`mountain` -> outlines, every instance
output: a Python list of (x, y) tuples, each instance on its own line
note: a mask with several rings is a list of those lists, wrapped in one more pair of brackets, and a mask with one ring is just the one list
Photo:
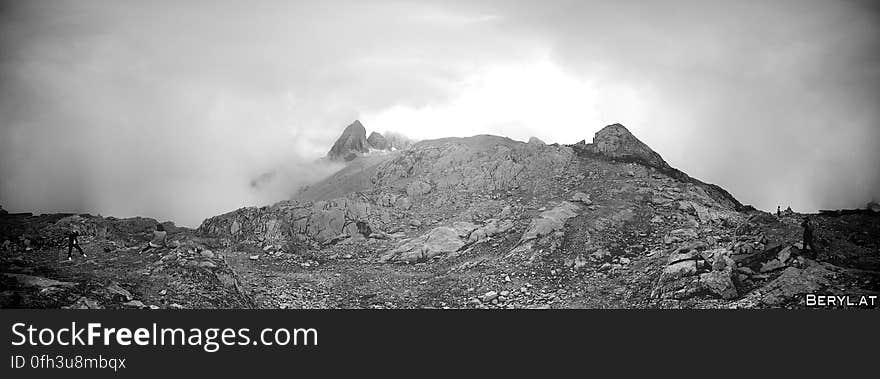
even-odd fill
[(345, 128), (343, 132), (333, 145), (327, 156), (330, 160), (338, 160), (351, 161), (358, 157), (366, 155), (376, 151), (381, 152), (385, 152), (409, 148), (413, 144), (412, 140), (398, 133), (388, 132), (384, 135), (374, 131), (366, 138), (366, 128), (356, 119), (354, 122)]
[(329, 151), (327, 155), (331, 160), (343, 160), (350, 161), (359, 154), (368, 153), (370, 145), (366, 137), (366, 130), (359, 120), (355, 120), (352, 124), (348, 125)]
[[(51, 264), (51, 259), (33, 260), (30, 255), (4, 254), (3, 270), (48, 273), (46, 279), (68, 281), (92, 267), (97, 270), (115, 259), (146, 275), (133, 276), (121, 285), (151, 304), (167, 308), (159, 289), (190, 294), (211, 293), (216, 304), (278, 308), (756, 308), (803, 307), (806, 293), (878, 294), (880, 264), (880, 215), (874, 211), (832, 212), (810, 215), (820, 253), (806, 252), (800, 244), (804, 215), (791, 212), (776, 216), (744, 205), (721, 187), (700, 181), (673, 167), (620, 124), (609, 125), (593, 135), (592, 141), (570, 145), (548, 144), (534, 137), (525, 142), (489, 135), (428, 140), (397, 146), (386, 132), (384, 151), (377, 132), (367, 139), (364, 126), (357, 121), (345, 129), (331, 151), (336, 158), (353, 156), (341, 170), (299, 192), (290, 200), (260, 207), (243, 208), (207, 219), (195, 230), (176, 230), (176, 247), (137, 259), (130, 247), (149, 238), (134, 227), (127, 233), (106, 235), (89, 230), (85, 247), (94, 263), (67, 267)], [(85, 296), (106, 306), (117, 306), (108, 298), (63, 287), (47, 292), (16, 282), (16, 304), (57, 305)], [(205, 286), (157, 275), (155, 263), (184, 277), (206, 277)], [(27, 230), (36, 237), (65, 226), (55, 217)], [(39, 247), (37, 256), (58, 257), (64, 247)], [(62, 294), (76, 292), (55, 302), (42, 301), (44, 293)], [(34, 223), (30, 216), (17, 216), (9, 225)], [(108, 240), (128, 241), (103, 252)], [(209, 307), (208, 303), (175, 303), (186, 306)], [(228, 283), (223, 293), (213, 283)]]

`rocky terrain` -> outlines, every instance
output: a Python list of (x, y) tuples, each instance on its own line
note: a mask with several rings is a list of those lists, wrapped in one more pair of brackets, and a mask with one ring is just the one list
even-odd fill
[[(674, 168), (620, 124), (611, 125), (598, 132), (591, 141), (568, 146), (547, 144), (533, 137), (527, 143), (490, 135), (422, 141), (408, 146), (389, 141), (406, 139), (373, 133), (367, 139), (365, 128), (357, 121), (347, 127), (327, 157), (347, 161), (345, 168), (299, 192), (293, 199), (262, 207), (243, 208), (207, 219), (195, 230), (169, 227), (174, 247), (139, 256), (138, 252), (155, 220), (106, 218), (83, 215), (1, 215), (5, 244), (2, 262), (4, 307), (109, 307), (412, 308), (763, 308), (804, 307), (804, 294), (877, 295), (880, 288), (880, 215), (876, 209), (830, 212), (810, 215), (816, 230), (818, 253), (805, 251), (800, 244), (802, 215), (789, 211), (777, 216), (743, 205), (722, 188), (699, 181)], [(67, 249), (47, 241), (73, 223), (83, 227), (88, 258), (64, 264)]]

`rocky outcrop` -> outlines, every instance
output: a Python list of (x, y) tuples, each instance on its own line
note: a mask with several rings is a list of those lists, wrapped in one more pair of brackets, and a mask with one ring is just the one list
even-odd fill
[(348, 125), (329, 151), (327, 157), (333, 160), (344, 160), (348, 161), (353, 159), (359, 154), (368, 153), (370, 145), (366, 137), (366, 130), (359, 120), (355, 120), (352, 124)]
[(607, 126), (596, 133), (591, 144), (586, 144), (586, 150), (609, 158), (642, 163), (646, 165), (658, 168), (669, 168), (669, 165), (663, 160), (661, 156), (634, 136), (622, 124), (613, 124)]
[(382, 207), (376, 207), (367, 202), (346, 198), (341, 198), (327, 201), (286, 201), (267, 207), (258, 208), (254, 207), (241, 209), (205, 220), (197, 231), (207, 236), (224, 238), (239, 241), (249, 240), (274, 243), (278, 243), (290, 240), (324, 242), (331, 240), (340, 235), (355, 236), (361, 234), (365, 228), (380, 230), (383, 223), (389, 220), (389, 212)]
[(383, 135), (374, 131), (368, 136), (367, 140), (369, 144), (373, 149), (382, 150), (390, 150), (391, 146), (390, 145)]
[(418, 262), (425, 261), (439, 255), (456, 252), (466, 244), (460, 237), (459, 231), (451, 227), (437, 227), (424, 235), (404, 242), (401, 245), (387, 253), (380, 258), (380, 262), (396, 261), (413, 263)]
[(549, 210), (542, 212), (538, 218), (533, 219), (527, 229), (523, 234), (520, 240), (520, 243), (542, 238), (551, 234), (563, 228), (565, 221), (577, 215), (578, 206), (570, 202), (564, 201), (559, 205)]
[(805, 268), (789, 267), (782, 271), (781, 275), (760, 289), (750, 294), (750, 298), (757, 299), (762, 305), (769, 306), (779, 306), (793, 301), (797, 301), (797, 298), (806, 294), (814, 294), (819, 292), (825, 288), (831, 283), (830, 279), (835, 273), (824, 265), (814, 262), (809, 262)]

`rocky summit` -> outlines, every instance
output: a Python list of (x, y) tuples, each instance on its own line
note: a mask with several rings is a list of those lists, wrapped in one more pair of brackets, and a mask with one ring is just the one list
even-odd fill
[[(489, 135), (408, 142), (391, 133), (367, 135), (358, 121), (347, 127), (328, 155), (349, 161), (340, 171), (277, 204), (244, 208), (206, 219), (196, 230), (168, 226), (172, 241), (169, 247), (137, 255), (137, 247), (146, 243), (153, 220), (102, 218), (98, 216), (3, 214), (3, 307), (127, 307), (400, 308), (759, 308), (804, 307), (806, 294), (877, 295), (880, 288), (880, 218), (874, 205), (859, 211), (827, 211), (810, 216), (818, 252), (801, 245), (803, 213), (769, 214), (744, 205), (721, 187), (702, 182), (670, 166), (661, 156), (617, 123), (601, 129), (591, 141), (570, 145), (548, 144), (534, 137), (525, 142)], [(74, 226), (82, 231), (81, 243), (89, 257), (59, 262), (67, 253), (58, 236)]]
[(369, 152), (369, 143), (366, 137), (366, 130), (359, 120), (355, 120), (352, 124), (348, 125), (327, 154), (328, 158), (335, 160), (343, 159), (346, 160), (351, 160), (358, 154)]
[(662, 159), (660, 155), (634, 136), (623, 126), (619, 124), (614, 124), (605, 127), (596, 133), (592, 143), (585, 145), (585, 150), (602, 155), (609, 158), (637, 162), (656, 168), (666, 169), (670, 166)]

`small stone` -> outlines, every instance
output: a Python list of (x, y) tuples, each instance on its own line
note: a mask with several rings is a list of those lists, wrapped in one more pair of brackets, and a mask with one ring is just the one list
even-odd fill
[(138, 300), (132, 300), (121, 304), (124, 306), (139, 308), (143, 308), (146, 307), (144, 303), (142, 301)]
[(592, 202), (589, 195), (585, 193), (579, 191), (574, 193), (571, 199), (571, 200), (576, 202), (580, 202), (586, 205), (590, 205), (593, 203)]
[(495, 291), (488, 291), (481, 297), (481, 301), (486, 302), (490, 302), (494, 300), (498, 297), (498, 293)]
[(769, 272), (785, 267), (785, 264), (784, 264), (777, 259), (774, 259), (762, 264), (760, 269), (761, 273), (765, 273)]
[(603, 250), (599, 250), (589, 255), (590, 259), (598, 263), (606, 262), (610, 262), (612, 259), (612, 255), (607, 251)]
[(779, 252), (777, 257), (780, 262), (785, 263), (791, 256), (791, 247), (786, 247), (786, 248)]

